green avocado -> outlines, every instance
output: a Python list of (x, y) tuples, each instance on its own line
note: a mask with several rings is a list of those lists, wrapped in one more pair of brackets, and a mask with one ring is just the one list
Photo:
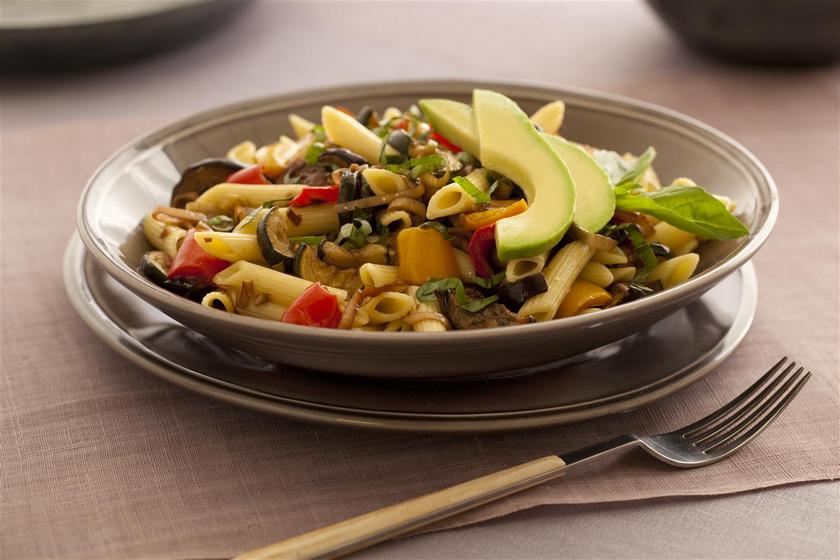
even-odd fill
[[(585, 150), (576, 144), (550, 134), (541, 133), (543, 137), (558, 154), (567, 166), (574, 180), (576, 195), (574, 221), (577, 225), (590, 232), (598, 232), (609, 220), (615, 211), (615, 196), (607, 174)], [(479, 158), (479, 144), (473, 121), (472, 108), (464, 103), (443, 99), (425, 99), (420, 101), (420, 106), (435, 131), (473, 155)]]
[(566, 165), (529, 121), (527, 116), (513, 101), (501, 94), (487, 90), (473, 90), (474, 119), (479, 141), (479, 157), (484, 167), (502, 174), (517, 183), (524, 192), (529, 204), (526, 212), (497, 221), (495, 229), (497, 252), (501, 260), (534, 256), (544, 252), (556, 245), (571, 224), (575, 201), (574, 183)]

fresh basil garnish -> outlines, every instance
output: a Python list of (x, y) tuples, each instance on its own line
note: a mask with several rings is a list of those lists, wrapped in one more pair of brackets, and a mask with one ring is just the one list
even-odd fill
[(612, 184), (617, 186), (625, 183), (638, 181), (647, 171), (650, 167), (656, 155), (656, 151), (653, 147), (649, 147), (645, 152), (634, 161), (628, 161), (621, 155), (616, 152), (608, 150), (595, 150), (592, 155), (596, 161), (607, 173)]
[(501, 271), (488, 278), (483, 278), (477, 275), (475, 277), (473, 280), (474, 283), (486, 289), (492, 288), (499, 285), (505, 279), (506, 273), (505, 271)]
[(357, 249), (367, 245), (367, 237), (373, 232), (373, 228), (367, 220), (359, 219), (353, 219), (352, 221), (341, 226), (336, 240), (336, 244), (345, 246), (352, 249)]
[(457, 278), (448, 278), (444, 279), (431, 279), (418, 288), (415, 296), (418, 301), (425, 302), (435, 300), (435, 292), (443, 292), (454, 291), (455, 296), (458, 306), (466, 311), (474, 313), (480, 311), (499, 299), (495, 295), (479, 299), (470, 299), (466, 294), (462, 281)]
[(481, 191), (466, 177), (454, 177), (453, 180), (466, 192), (475, 199), (476, 203), (489, 203), (491, 199), (489, 194)]
[(307, 150), (304, 159), (307, 164), (313, 164), (317, 163), (318, 158), (326, 149), (325, 145), (321, 142), (314, 142)]
[(218, 215), (214, 217), (209, 219), (207, 223), (214, 231), (225, 232), (230, 232), (235, 228), (236, 223), (231, 217), (224, 215)]
[(737, 238), (749, 234), (748, 228), (730, 213), (722, 202), (698, 186), (673, 185), (651, 193), (634, 189), (616, 188), (616, 209), (637, 212), (651, 216), (705, 239), (721, 240)]

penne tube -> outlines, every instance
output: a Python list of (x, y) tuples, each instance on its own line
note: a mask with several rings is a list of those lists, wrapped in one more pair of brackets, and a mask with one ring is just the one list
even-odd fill
[(652, 243), (660, 243), (668, 247), (676, 255), (682, 255), (690, 252), (697, 248), (699, 243), (697, 238), (694, 234), (684, 231), (665, 222), (659, 222), (654, 227), (654, 233), (647, 240)]
[(459, 185), (454, 182), (443, 187), (433, 194), (427, 205), (426, 218), (431, 220), (463, 213), (472, 210), (476, 203), (475, 199), (469, 194)]
[(286, 229), (289, 236), (294, 237), (325, 234), (339, 230), (340, 226), (338, 215), (335, 204), (313, 204), (313, 205), (282, 210), (285, 220)]
[(365, 180), (376, 195), (384, 195), (391, 194), (406, 190), (413, 186), (405, 176), (380, 168), (367, 168), (362, 173)]
[(411, 227), (412, 223), (411, 215), (407, 212), (403, 210), (386, 210), (379, 213), (377, 217), (380, 224), (385, 227), (389, 227), (393, 224), (401, 224), (400, 227)]
[(356, 312), (352, 324), (352, 328), (357, 328), (362, 327), (368, 325), (370, 320), (367, 313), (364, 309), (360, 308)]
[[(216, 275), (213, 279), (214, 284), (227, 290), (242, 290), (244, 284), (248, 286), (247, 291), (253, 292), (255, 298), (264, 293), (270, 301), (284, 307), (288, 307), (302, 292), (312, 285), (310, 281), (262, 266), (245, 261), (238, 261)], [(326, 290), (337, 296), (340, 304), (346, 300), (347, 294), (345, 290), (324, 286)]]
[(292, 161), (304, 155), (306, 151), (312, 143), (313, 138), (310, 136), (302, 138), (297, 142), (286, 136), (281, 136), (277, 143), (264, 146), (257, 150), (255, 154), (256, 163), (260, 165), (264, 174), (269, 177), (277, 177), (281, 175)]
[(299, 140), (303, 138), (314, 129), (316, 125), (312, 122), (296, 114), (293, 113), (289, 115), (289, 122), (295, 135)]
[(594, 253), (591, 260), (594, 262), (606, 265), (612, 265), (625, 264), (628, 262), (628, 258), (620, 248), (616, 247), (610, 250), (599, 250)]
[(253, 212), (240, 221), (233, 229), (232, 233), (250, 234), (255, 235), (259, 223), (264, 216), (269, 212), (270, 208), (256, 208)]
[(699, 262), (699, 255), (695, 253), (687, 253), (661, 262), (652, 270), (648, 278), (648, 282), (660, 281), (665, 289), (685, 281), (692, 276)]
[(370, 299), (360, 307), (365, 310), (369, 318), (369, 324), (374, 325), (388, 323), (401, 319), (407, 315), (412, 309), (414, 305), (414, 298), (404, 293), (396, 292), (384, 292)]
[(235, 310), (233, 302), (229, 296), (224, 291), (212, 291), (204, 296), (201, 302), (201, 304), (207, 307), (223, 310), (232, 314)]
[(245, 141), (234, 146), (228, 150), (226, 157), (231, 160), (247, 165), (252, 165), (256, 163), (256, 154), (257, 148), (253, 141)]
[(360, 267), (359, 272), (362, 283), (366, 287), (379, 287), (397, 282), (399, 279), (398, 266), (366, 263)]
[(505, 274), (506, 280), (511, 283), (519, 280), (525, 277), (542, 272), (547, 258), (547, 252), (531, 257), (510, 260), (506, 265)]
[(210, 188), (203, 193), (194, 201), (188, 204), (188, 209), (209, 213), (219, 213), (230, 214), (237, 205), (249, 207), (259, 207), (266, 203), (271, 202), (278, 206), (284, 206), (301, 192), (302, 185), (262, 185), (227, 183), (221, 183)]
[(153, 218), (153, 214), (149, 214), (144, 217), (142, 224), (144, 234), (149, 243), (157, 249), (162, 251), (170, 257), (174, 257), (177, 253), (180, 246), (188, 232), (182, 228), (167, 224)]
[[(321, 114), (322, 123), (326, 135), (333, 143), (341, 147), (346, 148), (362, 156), (372, 164), (379, 164), (379, 156), (383, 144), (383, 140), (351, 116), (331, 106), (323, 106)], [(391, 146), (385, 147), (385, 154), (394, 155), (398, 152)]]
[(194, 237), (197, 244), (210, 255), (227, 261), (234, 262), (242, 260), (257, 263), (265, 263), (257, 241), (256, 235), (250, 234), (209, 231), (207, 232), (196, 232)]
[(254, 301), (252, 300), (243, 305), (236, 307), (236, 312), (241, 315), (276, 321), (280, 321), (287, 308), (271, 301)]
[(548, 286), (548, 290), (527, 300), (518, 313), (520, 317), (532, 316), (538, 321), (546, 321), (554, 318), (563, 299), (568, 292), (573, 282), (578, 276), (585, 265), (595, 253), (594, 249), (579, 241), (572, 241), (561, 248), (551, 260), (544, 270)]
[[(410, 286), (407, 292), (415, 301), (414, 311), (418, 313), (434, 313), (442, 316), (440, 306), (437, 299), (427, 302), (421, 302), (416, 299), (417, 286)], [(448, 329), (443, 321), (435, 319), (427, 319), (415, 322), (411, 325), (411, 329), (415, 332), (442, 332)]]
[(624, 267), (617, 267), (609, 269), (613, 277), (613, 282), (627, 282), (632, 281), (635, 276), (636, 272), (636, 267), (632, 266), (626, 266)]
[(563, 123), (565, 111), (565, 102), (558, 100), (542, 106), (530, 117), (531, 122), (539, 125), (546, 134), (557, 135)]
[(587, 281), (600, 287), (605, 288), (614, 282), (613, 272), (603, 264), (590, 261), (583, 268), (578, 278)]
[(388, 106), (383, 113), (381, 120), (382, 123), (386, 123), (393, 119), (401, 117), (403, 113), (401, 110), (393, 106)]

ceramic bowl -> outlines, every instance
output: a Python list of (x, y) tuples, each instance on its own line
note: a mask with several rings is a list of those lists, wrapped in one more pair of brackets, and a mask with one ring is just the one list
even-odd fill
[[(147, 134), (115, 153), (96, 171), (83, 192), (78, 209), (78, 231), (91, 254), (108, 273), (133, 292), (184, 325), (218, 341), (272, 361), (338, 373), (388, 377), (453, 377), (492, 373), (531, 366), (572, 356), (633, 334), (696, 299), (750, 259), (768, 237), (778, 211), (778, 196), (773, 180), (759, 161), (735, 141), (702, 123), (669, 110), (625, 98), (578, 90), (482, 82), (424, 81), (343, 86), (246, 101), (198, 114)], [(656, 172), (666, 180), (686, 175), (715, 193), (726, 195), (739, 202), (739, 217), (750, 227), (751, 235), (737, 240), (703, 244), (697, 273), (690, 281), (639, 300), (589, 315), (513, 327), (440, 333), (379, 333), (310, 328), (229, 314), (178, 297), (149, 282), (135, 270), (143, 253), (150, 249), (138, 224), (151, 207), (168, 202), (171, 190), (186, 166), (203, 158), (223, 156), (229, 147), (246, 139), (265, 144), (290, 131), (286, 116), (293, 112), (316, 121), (324, 104), (338, 104), (355, 110), (366, 104), (381, 109), (390, 105), (406, 107), (421, 97), (439, 96), (468, 101), (475, 87), (494, 89), (514, 98), (527, 113), (552, 100), (563, 99), (567, 105), (563, 134), (576, 141), (622, 152), (640, 153), (651, 144), (657, 148)]]

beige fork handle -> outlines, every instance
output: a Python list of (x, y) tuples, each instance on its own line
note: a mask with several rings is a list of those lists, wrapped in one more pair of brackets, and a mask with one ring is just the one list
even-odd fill
[(562, 475), (566, 465), (558, 456), (552, 455), (494, 473), (429, 494), (387, 507), (285, 540), (281, 542), (240, 554), (235, 560), (272, 559), (335, 558), (367, 547), (431, 523), (536, 485)]

